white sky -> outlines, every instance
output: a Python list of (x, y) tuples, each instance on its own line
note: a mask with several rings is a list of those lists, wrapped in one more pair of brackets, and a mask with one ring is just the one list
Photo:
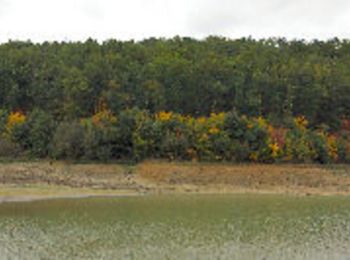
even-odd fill
[(138, 40), (150, 37), (172, 37), (176, 35), (203, 38), (209, 35), (218, 35), (233, 38), (248, 36), (255, 38), (277, 37), (315, 39), (326, 39), (334, 37), (345, 38), (350, 38), (350, 0), (0, 0), (0, 41), (29, 39), (36, 42), (58, 40), (65, 40), (69, 41), (84, 40), (90, 37), (101, 41), (112, 38), (123, 39), (134, 39)]

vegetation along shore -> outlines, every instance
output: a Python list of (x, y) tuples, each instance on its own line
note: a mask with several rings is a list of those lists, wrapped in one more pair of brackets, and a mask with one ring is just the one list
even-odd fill
[(241, 162), (290, 162), (347, 163), (350, 157), (350, 112), (349, 41), (334, 39), (327, 41), (287, 41), (283, 39), (272, 39), (256, 40), (248, 38), (233, 40), (217, 37), (209, 37), (204, 40), (176, 37), (171, 39), (147, 39), (139, 42), (110, 40), (100, 43), (91, 39), (84, 42), (47, 42), (39, 44), (11, 41), (0, 45), (0, 157), (19, 158), (52, 158), (62, 160), (88, 160), (92, 161), (161, 159), (178, 160)]

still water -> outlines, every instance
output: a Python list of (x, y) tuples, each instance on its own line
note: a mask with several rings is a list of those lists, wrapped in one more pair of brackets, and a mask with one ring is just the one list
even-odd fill
[(17, 203), (0, 203), (0, 259), (7, 259), (350, 259), (350, 197), (303, 197), (268, 195), (169, 195), (157, 196), (75, 199), (64, 199)]

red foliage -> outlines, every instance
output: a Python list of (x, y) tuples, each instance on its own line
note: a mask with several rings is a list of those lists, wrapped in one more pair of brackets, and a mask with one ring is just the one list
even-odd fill
[(271, 128), (270, 131), (270, 136), (273, 141), (273, 142), (277, 143), (280, 148), (284, 147), (285, 143), (285, 140), (286, 134), (288, 130), (284, 128)]
[(341, 130), (350, 131), (350, 119), (343, 119), (341, 122)]

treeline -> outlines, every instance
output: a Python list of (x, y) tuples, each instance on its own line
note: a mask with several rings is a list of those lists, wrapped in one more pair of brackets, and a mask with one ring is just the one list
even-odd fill
[[(141, 42), (109, 40), (101, 44), (91, 39), (85, 42), (59, 43), (55, 42), (38, 44), (12, 41), (0, 45), (0, 154), (29, 154), (36, 157), (79, 158), (106, 160), (125, 158), (163, 158), (249, 161), (345, 161), (349, 153), (350, 83), (350, 42), (345, 40), (314, 41), (310, 42), (279, 39), (256, 40), (248, 38), (233, 40), (217, 37), (210, 37), (204, 40), (177, 37), (172, 39), (148, 39)], [(266, 127), (259, 126), (258, 134), (247, 126), (256, 125), (259, 120), (263, 120)], [(101, 125), (95, 122), (99, 116), (106, 116), (112, 121)], [(286, 144), (296, 145), (293, 135), (303, 139), (299, 148), (291, 148)], [(302, 119), (307, 123), (303, 132), (297, 127), (295, 122)], [(209, 123), (221, 114), (221, 123), (214, 127)], [(199, 136), (205, 133), (208, 139), (202, 148)], [(161, 121), (159, 115), (171, 115), (169, 120)], [(276, 141), (274, 129), (283, 137)], [(205, 121), (202, 131), (198, 121)], [(300, 159), (290, 151), (298, 152)], [(241, 129), (235, 128), (235, 124), (241, 125)], [(261, 130), (264, 136), (259, 136)]]

